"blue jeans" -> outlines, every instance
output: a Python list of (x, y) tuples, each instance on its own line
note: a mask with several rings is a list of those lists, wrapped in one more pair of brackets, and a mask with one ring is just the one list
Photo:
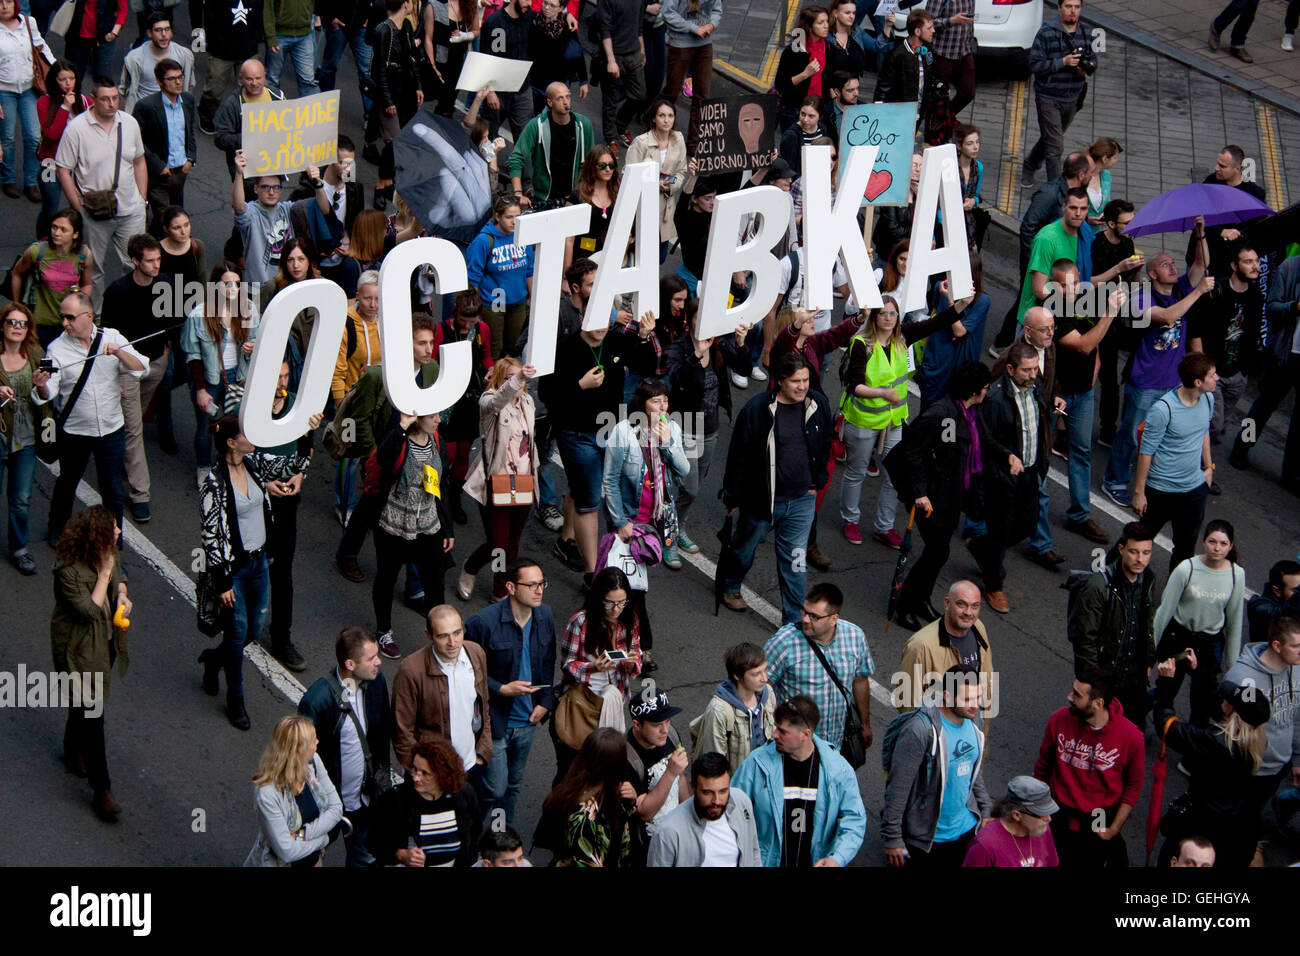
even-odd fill
[(0, 107), (3, 111), (3, 117), (0, 121), (0, 146), (3, 150), (3, 157), (0, 161), (0, 185), (16, 183), (15, 156), (14, 148), (16, 128), (21, 117), (23, 144), (23, 186), (28, 187), (37, 185), (40, 166), (37, 154), (41, 134), (36, 105), (37, 99), (34, 89), (29, 89), (20, 94), (0, 90)]
[(594, 434), (564, 430), (560, 430), (556, 436), (576, 513), (590, 513), (599, 510), (602, 498), (603, 450)]
[(268, 87), (277, 93), (281, 92), (280, 82), (286, 58), (291, 58), (296, 75), (299, 97), (313, 95), (321, 91), (315, 81), (315, 62), (314, 35), (310, 32), (302, 36), (276, 36), (277, 51), (273, 52), (268, 49), (266, 70)]
[(233, 573), (231, 581), (236, 600), (223, 637), (223, 650), (229, 697), (242, 697), (242, 666), (245, 644), (257, 642), (267, 614), (270, 589), (268, 560), (264, 550)]
[(29, 541), (29, 509), (33, 486), (36, 457), (34, 444), (15, 452), (8, 450), (4, 444), (0, 444), (0, 485), (4, 482), (6, 468), (9, 472), (7, 490), (8, 512), (8, 547), (11, 555), (18, 555), (26, 552)]
[(741, 509), (736, 516), (731, 547), (735, 553), (740, 572), (739, 577), (724, 579), (724, 590), (728, 593), (738, 593), (745, 576), (753, 564), (757, 547), (775, 528), (779, 585), (782, 607), (782, 625), (801, 621), (806, 579), (806, 549), (815, 514), (815, 494), (805, 494), (792, 501), (775, 503), (770, 522), (754, 518)]
[(1126, 490), (1133, 476), (1137, 451), (1136, 428), (1144, 421), (1151, 407), (1168, 389), (1144, 389), (1126, 383), (1124, 390), (1124, 406), (1120, 424), (1117, 430), (1103, 481), (1104, 487), (1113, 490)]
[(504, 737), (494, 737), (492, 756), (484, 774), (484, 786), (495, 807), (504, 810), (507, 822), (513, 822), (516, 803), (524, 778), (526, 766), (537, 728), (536, 723), (523, 726), (507, 728)]
[(47, 235), (50, 222), (55, 213), (66, 205), (66, 199), (56, 178), (48, 182), (44, 176), (38, 178), (38, 186), (41, 196), (41, 205), (39, 215), (38, 235)]
[(1094, 390), (1090, 388), (1087, 392), (1064, 396), (1066, 404), (1066, 426), (1069, 456), (1068, 469), (1070, 504), (1065, 516), (1068, 524), (1087, 522), (1090, 518), (1091, 449), (1094, 411)]
[(80, 81), (97, 75), (114, 77), (120, 74), (112, 69), (116, 51), (117, 41), (104, 42), (102, 37), (87, 39), (78, 36), (67, 38), (65, 42), (65, 56), (73, 65)]
[[(335, 89), (337, 70), (346, 48), (351, 48), (359, 76), (369, 76), (373, 55), (373, 49), (364, 39), (364, 28), (352, 31), (342, 28), (337, 29), (327, 25), (324, 29), (324, 49), (318, 75), (318, 83), (320, 91), (330, 91)], [(369, 115), (372, 105), (372, 100), (363, 93), (361, 97), (365, 114)]]
[(554, 437), (548, 428), (544, 440), (539, 441), (539, 469), (536, 482), (539, 505), (551, 505), (558, 508), (562, 506), (562, 496), (556, 486), (554, 471), (555, 467), (551, 460), (551, 455), (554, 444)]

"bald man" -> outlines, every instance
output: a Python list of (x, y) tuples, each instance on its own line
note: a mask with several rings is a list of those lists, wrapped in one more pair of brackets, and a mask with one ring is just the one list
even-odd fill
[[(534, 206), (545, 208), (564, 202), (575, 188), (585, 154), (596, 144), (591, 121), (583, 114), (571, 112), (571, 92), (566, 84), (556, 81), (546, 88), (546, 109), (525, 124), (506, 163), (514, 194), (522, 196), (522, 206), (526, 210)], [(532, 178), (531, 195), (525, 194), (523, 180), (525, 170), (530, 170)]]
[(246, 103), (270, 102), (277, 99), (283, 99), (283, 95), (272, 91), (266, 84), (266, 71), (261, 61), (251, 57), (240, 64), (238, 75), (238, 89), (229, 94), (217, 110), (213, 121), (215, 132), (214, 144), (226, 154), (228, 169), (232, 179), (237, 175), (234, 160), (235, 152), (242, 147), (242, 117), (241, 104)]
[(400, 763), (409, 770), (412, 752), (417, 742), (429, 739), (444, 739), (453, 745), (476, 789), (480, 789), (483, 772), (492, 755), (491, 723), (485, 651), (474, 642), (466, 643), (464, 626), (459, 612), (450, 605), (442, 604), (430, 609), (426, 619), (426, 636), (430, 644), (403, 659), (393, 683), (394, 749)]
[(914, 633), (904, 647), (899, 672), (894, 678), (892, 701), (901, 712), (908, 712), (923, 703), (923, 695), (940, 682), (949, 668), (957, 664), (965, 664), (979, 668), (981, 684), (985, 689), (986, 705), (990, 703), (992, 664), (987, 631), (979, 618), (981, 607), (981, 593), (979, 588), (970, 580), (959, 580), (951, 586), (944, 600), (943, 616)]

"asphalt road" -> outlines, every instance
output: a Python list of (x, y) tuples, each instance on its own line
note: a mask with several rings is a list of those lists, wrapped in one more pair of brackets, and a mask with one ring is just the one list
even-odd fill
[[(133, 613), (130, 674), (114, 681), (107, 707), (108, 756), (114, 791), (125, 809), (116, 825), (101, 824), (89, 809), (89, 787), (68, 775), (59, 761), (64, 713), (50, 708), (0, 711), (0, 796), (8, 837), (0, 843), (0, 864), (228, 866), (242, 862), (256, 834), (250, 778), (276, 719), (293, 711), (300, 684), (256, 649), (244, 672), (252, 731), (243, 734), (227, 724), (222, 699), (203, 696), (196, 656), (207, 644), (195, 629), (186, 580), (200, 542), (194, 455), (189, 446), (194, 414), (183, 390), (173, 395), (180, 455), (165, 457), (145, 430), (154, 488), (152, 522), (127, 532)], [(1064, 633), (1064, 573), (1049, 573), (1014, 553), (1008, 559), (1011, 615), (984, 614), (999, 663), (1001, 702), (983, 773), (991, 793), (1001, 792), (1010, 776), (1030, 772), (1047, 716), (1063, 703), (1070, 681), (1070, 652)], [(703, 708), (722, 674), (722, 653), (737, 641), (765, 642), (777, 626), (774, 612), (712, 615), (711, 563), (719, 549), (711, 531), (722, 524), (719, 462), (694, 508), (692, 534), (704, 550), (679, 571), (654, 569), (648, 600), (656, 631), (657, 682), (683, 710), (678, 730)], [(369, 583), (352, 585), (335, 572), (331, 558), (339, 533), (331, 508), (332, 463), (320, 450), (304, 485), (296, 566), (295, 642), (311, 663), (304, 684), (332, 668), (332, 644), (341, 626), (373, 623)], [(1219, 469), (1224, 495), (1211, 499), (1207, 515), (1233, 521), (1250, 586), (1258, 590), (1272, 561), (1295, 554), (1300, 537), (1300, 512), (1275, 483), (1281, 452), (1276, 426), (1267, 431), (1250, 472)], [(837, 489), (832, 487), (819, 538), (834, 567), (826, 576), (846, 592), (845, 618), (862, 626), (870, 642), (880, 683), (888, 687), (908, 634), (885, 626), (882, 612), (897, 553), (871, 541), (853, 548), (838, 534)], [(42, 573), (26, 579), (5, 563), (0, 569), (5, 639), (0, 645), (0, 670), (49, 668), (50, 549), (42, 543), (52, 476), (41, 468), (33, 505), (33, 551)], [(229, 233), (228, 180), (211, 138), (200, 137), (200, 167), (186, 189), (197, 235), (215, 252)], [(539, 560), (551, 585), (545, 598), (562, 622), (580, 606), (579, 578), (550, 554), (554, 536), (530, 521), (520, 551)], [(554, 770), (552, 748), (541, 735), (533, 752), (515, 824), (528, 840)], [(985, 249), (986, 284), (993, 299), (989, 340), (1012, 295), (1014, 247), (996, 235)], [(876, 866), (883, 860), (877, 826), (884, 782), (875, 748), (859, 776), (870, 821), (859, 863)], [(23, 201), (2, 201), (10, 223), (1, 236), (4, 255), (15, 255), (33, 231), (36, 207)], [(1067, 497), (1059, 482), (1052, 488), (1056, 549), (1071, 558), (1066, 567), (1086, 567), (1091, 545), (1060, 529)], [(747, 584), (757, 595), (779, 605), (771, 544), (762, 547)], [(421, 619), (397, 604), (395, 634), (405, 654), (424, 643)], [(939, 585), (976, 573), (966, 550), (956, 547)], [(457, 527), (456, 555), (463, 558), (482, 538), (480, 526)], [(1125, 516), (1103, 499), (1093, 514), (1110, 533), (1116, 533)], [(1130, 853), (1139, 859), (1146, 799), (1127, 830)], [(878, 699), (872, 702), (872, 726), (879, 741), (893, 711)], [(863, 494), (863, 512), (873, 508), (879, 481), (868, 479)], [(345, 117), (360, 117), (354, 88), (344, 91)], [(461, 608), (467, 616), (485, 605), (482, 574), (478, 594)], [(1098, 488), (1106, 450), (1096, 448), (1093, 485)], [(1166, 801), (1182, 789), (1183, 777), (1171, 772)], [(362, 162), (359, 173), (369, 188), (375, 169)], [(373, 574), (375, 556), (367, 547), (361, 567)], [(326, 861), (341, 865), (341, 848), (332, 848)], [(734, 396), (738, 403), (757, 393), (753, 387)], [(359, 141), (356, 119), (344, 126)], [(390, 682), (398, 664), (384, 662)], [(351, 82), (350, 60), (340, 78)], [(837, 379), (832, 360), (826, 382)]]

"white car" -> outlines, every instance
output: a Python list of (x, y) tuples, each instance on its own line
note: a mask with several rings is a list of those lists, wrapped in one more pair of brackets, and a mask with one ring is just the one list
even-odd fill
[[(1010, 57), (1024, 64), (1027, 70), (1028, 54), (1036, 34), (1043, 22), (1044, 9), (1043, 0), (975, 0), (975, 16), (974, 33), (979, 55)], [(918, 0), (910, 6), (903, 6), (895, 12), (895, 30), (901, 35), (904, 31), (910, 9), (924, 5), (924, 0)]]

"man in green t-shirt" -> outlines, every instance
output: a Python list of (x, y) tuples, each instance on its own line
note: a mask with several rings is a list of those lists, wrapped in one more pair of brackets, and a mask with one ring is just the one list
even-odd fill
[(1018, 305), (1018, 322), (1023, 325), (1026, 310), (1035, 305), (1042, 304), (1049, 294), (1049, 280), (1053, 264), (1062, 258), (1080, 265), (1080, 279), (1086, 281), (1091, 277), (1081, 275), (1085, 270), (1080, 261), (1081, 242), (1085, 242), (1090, 250), (1092, 237), (1086, 223), (1089, 199), (1086, 189), (1082, 187), (1068, 189), (1062, 208), (1062, 219), (1044, 226), (1034, 238), (1027, 270)]

